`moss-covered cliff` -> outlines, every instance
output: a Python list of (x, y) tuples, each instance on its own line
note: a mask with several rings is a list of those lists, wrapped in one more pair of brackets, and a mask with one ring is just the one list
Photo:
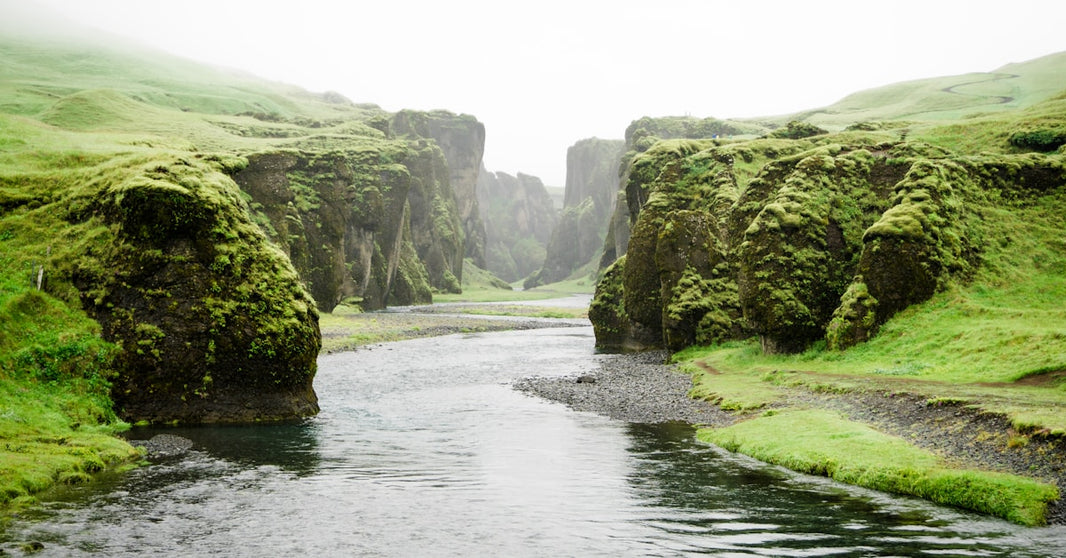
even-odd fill
[[(486, 134), (484, 125), (471, 115), (457, 115), (448, 111), (438, 110), (427, 112), (404, 110), (396, 114), (392, 119), (390, 126), (393, 134), (399, 136), (413, 136), (432, 140), (442, 151), (448, 170), (448, 181), (455, 200), (455, 204), (464, 237), (464, 257), (472, 259), (477, 266), (484, 267), (485, 227), (480, 212), (477, 191), (477, 181), (481, 170)], [(461, 265), (456, 277), (461, 280)]]
[(1061, 156), (1020, 153), (965, 155), (888, 133), (850, 131), (798, 139), (765, 138), (748, 141), (694, 140), (659, 141), (630, 162), (625, 189), (635, 220), (624, 261), (617, 262), (600, 284), (592, 314), (599, 345), (634, 348), (660, 345), (672, 349), (758, 335), (766, 352), (797, 352), (824, 338), (831, 347), (845, 347), (867, 340), (891, 316), (910, 305), (925, 300), (952, 280), (964, 280), (977, 266), (988, 265), (986, 246), (998, 234), (988, 215), (1021, 204), (1038, 204), (1043, 196), (1060, 195), (1065, 180)]
[[(118, 415), (130, 421), (242, 422), (313, 415), (318, 409), (312, 385), (319, 344), (317, 312), (291, 265), (251, 220), (239, 189), (226, 174), (245, 164), (242, 159), (163, 152), (134, 153), (97, 157), (73, 157), (68, 166), (3, 174), (3, 227), (17, 251), (4, 251), (15, 270), (34, 260), (43, 270), (43, 292), (84, 311), (101, 325), (101, 335), (118, 349), (103, 366), (114, 372), (111, 393)], [(23, 161), (51, 159), (49, 154), (27, 154)]]
[(607, 229), (602, 255), (599, 266), (603, 270), (627, 251), (631, 232), (641, 207), (646, 199), (645, 193), (638, 190), (631, 192), (627, 188), (631, 182), (627, 174), (634, 170), (631, 164), (638, 155), (648, 150), (660, 140), (669, 139), (709, 139), (742, 136), (757, 136), (767, 132), (768, 128), (752, 123), (712, 118), (674, 117), (644, 117), (630, 123), (625, 132), (625, 142), (617, 171), (621, 178), (617, 188), (614, 205)]
[(379, 309), (389, 305), (427, 304), (432, 301), (432, 292), (459, 292), (466, 240), (460, 206), (465, 206), (476, 229), (482, 229), (475, 201), (462, 200), (451, 187), (453, 176), (465, 184), (472, 173), (462, 165), (453, 170), (437, 140), (419, 134), (438, 133), (447, 143), (459, 165), (480, 161), (484, 135), (483, 126), (473, 118), (438, 111), (431, 113), (404, 111), (379, 124), (382, 130), (363, 131), (361, 135), (323, 144), (305, 140), (291, 147), (249, 154), (249, 165), (234, 177), (251, 199), (251, 205), (265, 231), (290, 257), (321, 310), (329, 312), (342, 301), (357, 301), (365, 309)]
[[(373, 308), (430, 301), (432, 290), (457, 292), (466, 244), (453, 178), (472, 191), (484, 142), (484, 127), (471, 117), (440, 112), (391, 115), (372, 105), (357, 105), (334, 93), (320, 94), (214, 70), (158, 53), (128, 53), (74, 41), (0, 37), (3, 108), (0, 118), (0, 237), (3, 241), (0, 306), (35, 289), (34, 270), (44, 269), (40, 296), (78, 316), (41, 333), (13, 323), (3, 331), (0, 384), (18, 386), (39, 377), (41, 368), (75, 371), (85, 359), (81, 349), (51, 353), (34, 339), (81, 339), (99, 334), (108, 350), (99, 350), (91, 392), (122, 418), (135, 421), (242, 422), (307, 416), (318, 411), (312, 383), (320, 341), (316, 307), (328, 310), (343, 301)], [(449, 153), (461, 162), (454, 169), (448, 163)], [(468, 206), (476, 221), (476, 201)]]

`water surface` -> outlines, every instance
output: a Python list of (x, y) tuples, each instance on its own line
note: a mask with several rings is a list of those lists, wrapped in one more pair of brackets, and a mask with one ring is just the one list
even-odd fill
[(1030, 529), (905, 498), (897, 498), (788, 472), (696, 442), (690, 426), (630, 424), (575, 411), (513, 391), (509, 382), (528, 375), (578, 375), (621, 357), (594, 354), (591, 327), (447, 336), (379, 345), (355, 352), (322, 356), (316, 384), (322, 410), (318, 418), (287, 425), (166, 429), (195, 441), (192, 454), (66, 491), (0, 534), (0, 550), (17, 557), (28, 540), (44, 543), (39, 556), (679, 556), (705, 554), (719, 556), (1066, 556), (1066, 529)]

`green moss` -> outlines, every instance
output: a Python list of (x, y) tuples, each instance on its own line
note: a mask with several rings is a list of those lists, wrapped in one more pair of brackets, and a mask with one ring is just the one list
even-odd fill
[(628, 320), (623, 299), (623, 278), (627, 257), (623, 256), (614, 262), (606, 271), (596, 286), (594, 297), (590, 304), (588, 313), (594, 327), (597, 346), (603, 348), (621, 348), (625, 340)]
[[(918, 496), (938, 503), (986, 513), (1025, 525), (1045, 525), (1048, 504), (1060, 496), (1055, 486), (1008, 474), (950, 468), (932, 453), (917, 448), (898, 438), (883, 434), (867, 426), (847, 420), (831, 412), (810, 410), (781, 412), (748, 420), (726, 428), (701, 430), (698, 435), (702, 440), (804, 473), (824, 475), (839, 481), (893, 493)], [(784, 437), (778, 434), (787, 430), (791, 435)]]
[(797, 121), (794, 120), (787, 123), (785, 127), (775, 130), (769, 134), (769, 137), (787, 139), (801, 139), (828, 133), (827, 131), (807, 122)]

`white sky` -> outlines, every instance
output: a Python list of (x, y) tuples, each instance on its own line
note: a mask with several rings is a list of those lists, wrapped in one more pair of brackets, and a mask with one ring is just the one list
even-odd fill
[(830, 1), (565, 0), (510, 1), (446, 0), (288, 0), (0, 0), (0, 17), (5, 7), (48, 6), (78, 22), (123, 35), (189, 58), (249, 71), (266, 78), (293, 83), (314, 91), (335, 90), (357, 102), (374, 102), (388, 110), (441, 108), (475, 115), (487, 128), (485, 163), (490, 170), (537, 175), (549, 185), (564, 186), (566, 148), (583, 137), (621, 138), (628, 123), (642, 116), (686, 115), (721, 118), (783, 114), (831, 104), (849, 93), (898, 81), (995, 69), (1002, 65), (1066, 50), (1066, 3), (1059, 0), (962, 1), (902, 0), (891, 2)]

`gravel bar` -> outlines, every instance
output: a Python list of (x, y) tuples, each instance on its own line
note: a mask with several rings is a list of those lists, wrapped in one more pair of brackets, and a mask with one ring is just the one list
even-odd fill
[(666, 352), (653, 351), (644, 353), (619, 355), (602, 355), (597, 358), (599, 369), (580, 376), (556, 377), (530, 377), (521, 379), (514, 383), (514, 388), (525, 393), (562, 403), (577, 411), (592, 412), (620, 420), (637, 423), (685, 422), (693, 424), (722, 426), (733, 423), (733, 417), (713, 404), (688, 397), (688, 392), (692, 384), (690, 376), (677, 371), (675, 366), (664, 364)]

